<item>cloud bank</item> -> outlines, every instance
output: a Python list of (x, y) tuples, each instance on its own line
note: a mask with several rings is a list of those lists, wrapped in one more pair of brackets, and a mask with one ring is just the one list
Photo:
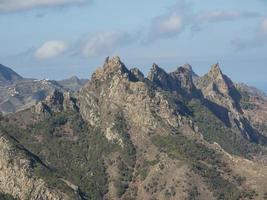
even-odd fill
[(58, 56), (61, 55), (68, 50), (68, 46), (65, 42), (56, 40), (51, 40), (53, 41), (48, 41), (44, 43), (41, 47), (37, 49), (35, 53), (35, 57), (40, 60), (53, 58)]
[(89, 0), (0, 0), (0, 12), (5, 12), (16, 11), (32, 9), (32, 8), (49, 7), (61, 6), (73, 4), (79, 4), (85, 2)]
[(250, 18), (259, 17), (259, 14), (254, 12), (248, 12), (230, 11), (211, 11), (207, 12), (204, 12), (196, 15), (195, 17), (195, 21), (198, 22), (217, 22), (228, 21), (232, 21), (244, 18)]
[(185, 1), (180, 1), (180, 2), (172, 6), (167, 12), (162, 15), (155, 17), (150, 24), (147, 37), (144, 41), (151, 42), (161, 39), (165, 39), (172, 38), (178, 35), (189, 28), (192, 32), (196, 32), (202, 29), (202, 24), (206, 23), (210, 23), (229, 22), (238, 20), (245, 19), (260, 17), (260, 13), (245, 11), (226, 11), (222, 10), (216, 11), (206, 11), (197, 13), (193, 13), (192, 4), (189, 4)]
[(244, 50), (250, 48), (261, 47), (267, 45), (267, 18), (264, 18), (259, 25), (258, 29), (252, 37), (252, 38), (247, 39), (239, 38), (235, 38), (233, 41), (232, 39), (232, 43), (236, 48), (238, 50)]
[(151, 42), (159, 38), (168, 38), (173, 37), (177, 35), (184, 30), (184, 21), (183, 16), (174, 13), (166, 16), (161, 16), (154, 18), (151, 24), (149, 32), (149, 38), (148, 42)]
[(120, 47), (122, 47), (131, 43), (137, 40), (137, 35), (133, 34), (129, 34), (128, 32), (120, 31), (107, 31), (105, 32), (101, 32), (94, 35), (88, 38), (84, 39), (84, 41), (82, 47), (82, 52), (83, 56), (88, 57), (106, 54), (110, 53)]

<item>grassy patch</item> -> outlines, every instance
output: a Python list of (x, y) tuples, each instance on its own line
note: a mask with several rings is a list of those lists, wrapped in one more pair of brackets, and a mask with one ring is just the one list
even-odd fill
[[(221, 161), (221, 156), (213, 150), (208, 148), (201, 144), (196, 143), (188, 139), (184, 136), (180, 134), (173, 136), (155, 136), (152, 140), (155, 145), (163, 152), (167, 153), (170, 158), (177, 159), (183, 159), (190, 165), (192, 170), (204, 178), (204, 180), (208, 186), (213, 192), (215, 196), (219, 199), (239, 199), (242, 197), (242, 193), (235, 182), (235, 181), (231, 182), (223, 178), (221, 174), (221, 169), (226, 169), (226, 165)], [(192, 197), (195, 197), (195, 191), (192, 193)]]
[(0, 193), (0, 200), (18, 200), (18, 199), (13, 197), (12, 195), (4, 193)]
[[(89, 127), (81, 118), (78, 114), (71, 112), (61, 112), (63, 113), (58, 113), (46, 119), (23, 130), (15, 126), (4, 123), (2, 123), (0, 128), (16, 139), (30, 151), (36, 155), (45, 163), (50, 167), (46, 169), (39, 165), (34, 166), (35, 174), (41, 177), (53, 187), (55, 186), (59, 189), (67, 193), (68, 193), (68, 188), (64, 182), (59, 180), (58, 178), (63, 178), (78, 186), (81, 193), (84, 199), (103, 199), (104, 194), (107, 192), (107, 178), (106, 169), (103, 158), (113, 151), (113, 145), (109, 143), (100, 131), (100, 130)], [(68, 124), (68, 130), (65, 130), (61, 127)], [(68, 132), (72, 132), (71, 136)]]
[(192, 112), (192, 116), (195, 124), (199, 127), (200, 131), (203, 135), (205, 140), (211, 143), (215, 142), (221, 145), (222, 148), (231, 154), (242, 156), (247, 158), (251, 158), (252, 154), (259, 153), (264, 150), (260, 145), (254, 144), (245, 139), (240, 133), (235, 133), (232, 129), (227, 127), (215, 116), (197, 100), (192, 100), (188, 105), (188, 106)]

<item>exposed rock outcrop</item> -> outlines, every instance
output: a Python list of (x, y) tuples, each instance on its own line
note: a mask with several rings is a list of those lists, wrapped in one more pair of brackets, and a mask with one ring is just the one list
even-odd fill
[(54, 188), (49, 187), (43, 179), (35, 175), (34, 168), (38, 165), (45, 167), (45, 166), (34, 158), (29, 156), (29, 152), (22, 148), (18, 143), (17, 146), (10, 141), (11, 139), (7, 137), (0, 133), (0, 192), (11, 194), (15, 198), (21, 199), (22, 200), (26, 199), (35, 200), (43, 199), (44, 200), (68, 200), (79, 199), (77, 194), (76, 196), (73, 190), (73, 196), (69, 196), (66, 194)]
[[(249, 189), (256, 188), (260, 200), (264, 195), (264, 186), (258, 187), (243, 179), (237, 168), (235, 174), (227, 163), (232, 163), (240, 157), (240, 162), (245, 163), (244, 158), (263, 161), (267, 153), (265, 137), (253, 127), (243, 111), (242, 100), (242, 94), (228, 77), (222, 73), (218, 64), (213, 65), (209, 73), (202, 77), (195, 75), (190, 65), (185, 65), (172, 72), (168, 73), (154, 63), (147, 77), (139, 70), (135, 68), (129, 70), (118, 57), (106, 59), (102, 67), (92, 74), (91, 80), (80, 91), (77, 96), (57, 90), (53, 90), (46, 99), (30, 109), (19, 112), (14, 115), (3, 116), (0, 121), (0, 126), (3, 130), (41, 158), (47, 162), (47, 168), (57, 171), (59, 180), (66, 184), (71, 190), (81, 194), (83, 199), (196, 199), (243, 199), (256, 197)], [(9, 154), (4, 158), (12, 161), (4, 170), (15, 167), (15, 176), (19, 177), (17, 182), (21, 185), (19, 173), (24, 170), (17, 167), (16, 160), (20, 163), (21, 158), (28, 160), (30, 164), (24, 167), (32, 172), (31, 177), (42, 182), (42, 177), (36, 177), (34, 171), (35, 167), (32, 163), (32, 157), (28, 155), (20, 157), (14, 154)], [(45, 199), (54, 198), (69, 199), (71, 195), (66, 196), (64, 188), (49, 188), (49, 182), (43, 181), (42, 192), (48, 187), (50, 193), (57, 191), (58, 196), (48, 197), (46, 191), (41, 198)], [(254, 180), (260, 183), (266, 183), (267, 172), (266, 167), (257, 163), (255, 166), (260, 169), (252, 172), (262, 172), (263, 176), (253, 175)], [(35, 191), (27, 179), (24, 189), (16, 193), (7, 189), (11, 195), (24, 199), (24, 190), (28, 189)], [(0, 194), (5, 188), (4, 183), (10, 183), (9, 179), (5, 179), (0, 185)], [(33, 159), (40, 166), (46, 167), (39, 159)], [(19, 152), (28, 151), (24, 148), (20, 148)], [(11, 142), (13, 138), (9, 138), (6, 142)], [(0, 147), (0, 156), (4, 157)], [(30, 197), (37, 199), (34, 194)], [(11, 187), (18, 187), (14, 183)]]
[(221, 70), (218, 63), (213, 65), (208, 73), (202, 77), (199, 78), (197, 82), (197, 86), (201, 91), (205, 99), (205, 103), (208, 108), (216, 115), (228, 126), (232, 126), (238, 128), (246, 138), (252, 141), (259, 143), (263, 142), (264, 144), (267, 140), (267, 139), (261, 135), (258, 131), (254, 129), (244, 115), (243, 111), (240, 105), (241, 95), (238, 91), (231, 79), (224, 75)]
[(57, 90), (54, 90), (51, 94), (47, 96), (47, 98), (43, 101), (39, 102), (35, 107), (35, 112), (40, 115), (49, 115), (53, 112), (60, 112), (64, 110), (71, 110), (76, 112), (79, 111), (79, 108), (77, 104), (78, 104), (76, 99), (72, 96), (70, 92), (65, 92), (63, 93)]

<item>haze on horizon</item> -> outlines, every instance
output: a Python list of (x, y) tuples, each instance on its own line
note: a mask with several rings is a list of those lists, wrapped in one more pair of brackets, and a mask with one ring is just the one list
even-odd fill
[(102, 64), (106, 56), (119, 55), (128, 67), (136, 66), (144, 72), (148, 71), (153, 62), (156, 63), (167, 71), (173, 70), (178, 66), (189, 62), (196, 72), (201, 75), (207, 72), (211, 64), (219, 62), (223, 72), (231, 77), (235, 81), (249, 83), (267, 91), (267, 82), (266, 78), (267, 70), (267, 3), (263, 0), (238, 0), (234, 1), (228, 0), (165, 0), (129, 1), (117, 0), (113, 1), (91, 0), (3, 0), (0, 3), (0, 24), (1, 28), (0, 41), (2, 47), (0, 51), (0, 63), (10, 67), (25, 77), (61, 79), (76, 75), (86, 79), (96, 68)]

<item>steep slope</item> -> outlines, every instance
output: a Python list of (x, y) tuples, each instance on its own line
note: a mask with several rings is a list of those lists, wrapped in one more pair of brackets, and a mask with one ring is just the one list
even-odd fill
[(190, 75), (192, 78), (194, 83), (198, 80), (199, 76), (195, 73), (191, 65), (187, 63), (188, 64), (184, 64), (182, 67), (188, 70), (190, 74)]
[(12, 83), (18, 80), (24, 79), (22, 77), (11, 69), (5, 66), (0, 64), (0, 83), (1, 87), (3, 85)]
[[(78, 196), (74, 193), (73, 189), (60, 179), (55, 176), (51, 173), (49, 168), (42, 163), (39, 159), (28, 151), (16, 141), (1, 132), (0, 137), (0, 193), (7, 193), (11, 195), (17, 199), (44, 199), (48, 200), (73, 199), (79, 199)], [(48, 185), (43, 179), (42, 174), (46, 173), (50, 173), (50, 182), (54, 181), (53, 185)], [(55, 184), (60, 185), (65, 188), (68, 193), (64, 193), (55, 188)]]
[(243, 83), (239, 83), (235, 85), (237, 86), (236, 87), (240, 92), (244, 92), (247, 93), (251, 96), (258, 97), (266, 100), (267, 99), (267, 95), (262, 91), (258, 89), (255, 87), (249, 86)]
[(242, 96), (240, 103), (241, 106), (245, 114), (249, 120), (250, 121), (251, 121), (254, 126), (255, 127), (266, 136), (267, 136), (267, 98), (265, 94), (257, 89), (252, 87), (250, 87), (244, 84), (238, 84), (237, 87), (239, 91)]
[(198, 89), (202, 92), (204, 100), (206, 105), (220, 120), (224, 122), (226, 126), (236, 128), (240, 130), (243, 136), (254, 142), (266, 144), (267, 143), (267, 139), (252, 126), (246, 117), (240, 105), (240, 101), (242, 97), (235, 86), (231, 79), (224, 75), (219, 67), (219, 64), (214, 64), (209, 72), (209, 73), (198, 79), (197, 84)]
[[(201, 130), (194, 122), (190, 120), (192, 114), (184, 102), (196, 96), (198, 98), (198, 92), (195, 88), (191, 76), (184, 76), (191, 73), (185, 73), (188, 69), (180, 68), (174, 72), (169, 74), (154, 64), (147, 78), (142, 77), (141, 73), (134, 73), (126, 68), (119, 58), (107, 59), (102, 69), (93, 74), (92, 79), (86, 87), (81, 91), (80, 96), (81, 111), (83, 118), (93, 126), (101, 128), (103, 133), (109, 141), (118, 142), (121, 146), (125, 145), (121, 129), (127, 132), (136, 150), (135, 162), (135, 167), (140, 166), (141, 170), (141, 174), (136, 177), (133, 174), (133, 181), (140, 183), (136, 185), (126, 184), (126, 190), (123, 197), (130, 195), (132, 190), (138, 190), (137, 196), (138, 200), (145, 196), (150, 197), (165, 198), (170, 194), (170, 198), (184, 198), (190, 194), (181, 192), (179, 187), (174, 187), (174, 182), (179, 182), (189, 173), (193, 179), (198, 179), (204, 185), (203, 181), (215, 181), (215, 185), (210, 188), (212, 186), (205, 185), (211, 190), (209, 195), (216, 198), (223, 194), (218, 191), (220, 184), (225, 181), (225, 177), (218, 176), (216, 170), (203, 168), (203, 170), (211, 170), (210, 173), (216, 173), (216, 181), (211, 179), (199, 170), (189, 172), (192, 162), (199, 166), (199, 159), (210, 151), (210, 147), (202, 146), (201, 134), (197, 131)], [(181, 143), (173, 146), (177, 148), (176, 152), (177, 160), (168, 159), (164, 153), (159, 149), (164, 148), (163, 152), (174, 151), (172, 145), (170, 150), (165, 148), (172, 141), (184, 141), (184, 146), (180, 151), (178, 147)], [(223, 193), (234, 199), (241, 195), (237, 188), (232, 191), (226, 189)], [(153, 166), (146, 164), (151, 162), (170, 167), (166, 168), (162, 167), (162, 173), (158, 174), (153, 171), (157, 165)], [(245, 140), (239, 132), (240, 139), (245, 142), (240, 145), (244, 151), (251, 142)], [(193, 152), (189, 149), (193, 149), (197, 146), (199, 141), (199, 150), (202, 149), (204, 155), (196, 155), (197, 150)], [(224, 184), (230, 184), (229, 188), (240, 187), (230, 180), (230, 183), (226, 181)], [(172, 177), (171, 181), (169, 176), (175, 170), (181, 177)], [(180, 158), (192, 156), (189, 163)], [(191, 138), (195, 138), (196, 144), (191, 143), (187, 137)], [(233, 148), (237, 148), (235, 142), (228, 144)], [(163, 138), (166, 138), (167, 143), (161, 146)], [(160, 184), (172, 186), (169, 190)], [(127, 166), (128, 170), (132, 171), (133, 166)], [(185, 183), (184, 187), (190, 189), (191, 187)], [(158, 148), (153, 147), (150, 141), (155, 144)], [(182, 166), (181, 168), (175, 168), (176, 164)], [(178, 134), (178, 136), (170, 136), (169, 134)], [(239, 133), (232, 131), (233, 136)], [(218, 167), (223, 171), (227, 169), (220, 168), (220, 163)], [(221, 142), (227, 142), (227, 137)], [(107, 169), (112, 172), (117, 169)], [(162, 187), (162, 190), (158, 191), (158, 187)], [(114, 185), (110, 185), (109, 188), (114, 188)], [(225, 127), (224, 123), (219, 126)], [(165, 174), (166, 176), (162, 176), (159, 174)], [(134, 75), (138, 74), (138, 78)], [(224, 130), (220, 133), (224, 134)], [(119, 122), (123, 124), (118, 125)], [(145, 191), (141, 188), (144, 187)]]
[(39, 102), (45, 99), (51, 92), (55, 90), (76, 92), (80, 90), (85, 84), (89, 80), (83, 79), (79, 79), (74, 76), (68, 79), (60, 81), (56, 81), (43, 79), (44, 80), (31, 79), (27, 79), (22, 77), (15, 72), (13, 70), (2, 65), (0, 65), (0, 111), (4, 114), (13, 113), (25, 109), (29, 108)]
[[(32, 152), (61, 178), (77, 186), (82, 199), (197, 199), (203, 200), (210, 199), (263, 199), (266, 187), (267, 167), (264, 161), (267, 155), (266, 147), (251, 140), (243, 134), (243, 130), (237, 126), (226, 124), (213, 109), (223, 107), (230, 116), (238, 116), (240, 120), (245, 117), (239, 103), (240, 99), (235, 98), (236, 90), (230, 79), (225, 77), (216, 67), (208, 76), (199, 78), (200, 84), (196, 88), (193, 78), (192, 70), (184, 65), (173, 72), (167, 73), (154, 63), (147, 78), (136, 68), (128, 70), (119, 57), (106, 58), (104, 65), (93, 74), (91, 79), (81, 90), (77, 96), (55, 90), (43, 101), (28, 109), (2, 117), (0, 126), (2, 131), (19, 141), (28, 151)], [(221, 97), (222, 101), (218, 101), (215, 97)], [(62, 193), (66, 190), (58, 188)], [(216, 90), (209, 85), (215, 85)]]
[(28, 108), (34, 105), (38, 102), (45, 99), (47, 95), (51, 93), (52, 91), (56, 89), (61, 91), (65, 91), (65, 89), (55, 81), (43, 80), (22, 79), (24, 80), (19, 80), (10, 85), (6, 86), (0, 88), (0, 111), (5, 114), (14, 112)]

